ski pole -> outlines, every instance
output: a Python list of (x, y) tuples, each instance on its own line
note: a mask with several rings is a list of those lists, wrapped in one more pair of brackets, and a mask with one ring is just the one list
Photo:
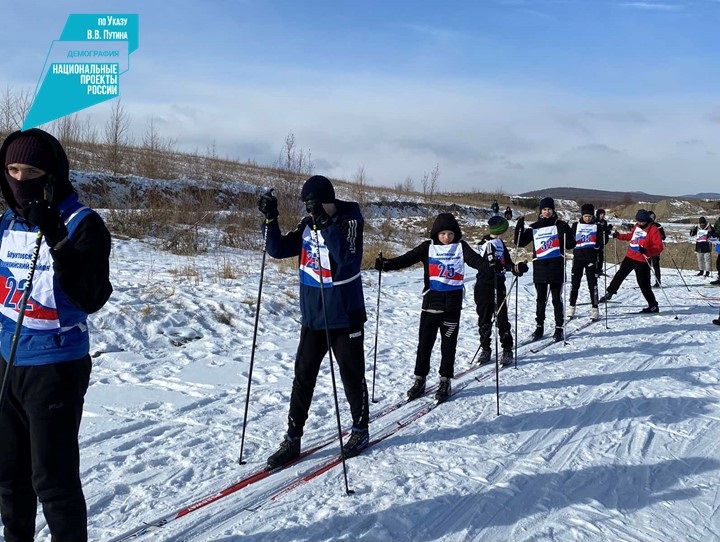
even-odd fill
[[(246, 463), (243, 459), (244, 441), (248, 414), (250, 393), (256, 348), (261, 298), (264, 278), (264, 274), (267, 248), (267, 234), (268, 222), (266, 218), (265, 227), (263, 233), (263, 246), (261, 266), (255, 316), (252, 345), (251, 348), (250, 361), (248, 373), (248, 379), (241, 437), (240, 451), (238, 463), (242, 465)], [(274, 189), (271, 189), (264, 195), (271, 196)]]
[[(676, 320), (679, 319), (671, 302), (662, 284), (658, 281), (660, 284), (660, 288), (664, 295), (667, 301), (671, 308)], [(657, 277), (655, 275), (655, 272), (647, 255), (643, 254), (645, 260), (649, 267), (652, 276), (654, 276), (657, 281)]]
[(15, 362), (16, 354), (20, 336), (29, 298), (32, 290), (34, 276), (38, 260), (43, 234), (39, 231), (37, 235), (32, 254), (27, 278), (23, 289), (23, 293), (18, 306), (16, 306), (18, 313), (15, 329), (12, 337), (11, 346), (3, 377), (2, 384), (0, 388), (0, 413), (2, 411), (7, 393), (7, 388), (9, 384), (9, 375)]
[(563, 319), (562, 323), (563, 337), (563, 344), (566, 345), (568, 344), (566, 338), (566, 315), (565, 313), (567, 305), (567, 289), (566, 285), (567, 281), (567, 273), (566, 258), (565, 245), (563, 242), (563, 249), (562, 253), (563, 259), (563, 283), (562, 287), (563, 291)]
[(515, 369), (517, 369), (517, 358), (518, 336), (518, 294), (519, 282), (515, 276), (515, 336), (514, 347)]
[[(376, 404), (377, 401), (374, 396), (376, 376), (377, 354), (378, 340), (380, 309), (381, 283), (382, 277), (382, 265), (378, 272), (378, 287), (376, 311), (376, 323), (374, 345), (374, 356), (373, 369), (372, 386), (371, 401)], [(383, 259), (382, 251), (380, 251), (379, 256), (381, 263)]]
[[(672, 252), (668, 252), (675, 267), (683, 283), (689, 292), (691, 291), (684, 278), (673, 257)], [(667, 245), (663, 240), (663, 246), (666, 250), (667, 249)]]
[(616, 266), (619, 262), (620, 261), (618, 256), (617, 245), (618, 241), (616, 236), (614, 239), (614, 251), (616, 260), (615, 264)]
[[(493, 301), (494, 305), (494, 324), (492, 328), (495, 336), (495, 365), (496, 387), (496, 403), (497, 415), (500, 416), (500, 404), (499, 381), (499, 355), (498, 351), (499, 343), (498, 314), (499, 312), (497, 294), (497, 287), (498, 283), (497, 276), (497, 272), (495, 268), (495, 263), (493, 263), (494, 279)], [(506, 294), (504, 301), (507, 299), (507, 291)]]
[[(607, 295), (607, 263), (606, 258), (603, 263), (604, 265), (604, 290)], [(603, 305), (605, 305), (605, 325), (606, 329), (609, 329), (608, 322), (608, 304), (607, 302)], [(599, 299), (598, 297), (598, 301), (599, 303)]]
[(322, 310), (324, 319), (327, 348), (328, 352), (333, 393), (338, 433), (340, 445), (340, 455), (342, 460), (344, 481), (346, 494), (350, 495), (355, 493), (349, 488), (345, 453), (343, 449), (342, 434), (342, 430), (337, 390), (332, 351), (332, 346), (328, 322), (324, 291), (322, 258), (320, 248), (319, 235), (316, 224), (313, 218), (313, 227), (314, 239), (318, 252), (318, 268)]

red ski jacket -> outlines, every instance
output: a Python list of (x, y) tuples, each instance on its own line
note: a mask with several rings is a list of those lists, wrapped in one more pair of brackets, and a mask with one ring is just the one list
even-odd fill
[[(644, 228), (639, 228), (637, 222), (630, 233), (619, 233), (617, 238), (624, 241), (630, 241), (627, 251), (626, 256), (636, 261), (645, 262), (645, 257), (650, 258), (659, 255), (664, 248), (658, 226), (654, 223), (650, 223)], [(637, 228), (645, 231), (645, 236), (639, 236), (634, 240)], [(638, 249), (641, 245), (648, 251), (644, 256)], [(637, 233), (641, 235), (642, 231)]]

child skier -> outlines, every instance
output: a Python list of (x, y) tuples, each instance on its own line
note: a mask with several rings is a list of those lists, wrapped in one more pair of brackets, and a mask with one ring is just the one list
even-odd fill
[(709, 225), (705, 217), (700, 217), (698, 221), (698, 225), (694, 226), (690, 231), (690, 236), (695, 238), (695, 249), (699, 270), (696, 276), (702, 276), (709, 277), (712, 271), (711, 256), (711, 245), (708, 238), (716, 236), (713, 226)]
[(581, 221), (573, 223), (572, 228), (576, 243), (573, 253), (573, 259), (571, 277), (571, 289), (569, 297), (568, 319), (574, 317), (576, 308), (576, 303), (583, 274), (585, 273), (590, 294), (591, 304), (591, 319), (595, 320), (599, 319), (598, 302), (597, 275), (598, 271), (598, 253), (601, 242), (602, 233), (595, 219), (594, 208), (593, 204), (584, 204), (581, 208)]
[(517, 246), (524, 246), (533, 241), (534, 266), (533, 279), (537, 293), (536, 310), (536, 329), (533, 333), (531, 339), (535, 341), (543, 337), (544, 331), (545, 310), (549, 288), (551, 293), (554, 311), (555, 327), (553, 338), (556, 342), (564, 340), (564, 309), (561, 293), (565, 278), (565, 248), (571, 249), (575, 247), (575, 239), (568, 224), (556, 217), (554, 200), (549, 197), (541, 199), (539, 219), (526, 230), (524, 228), (524, 217), (518, 219), (515, 233)]
[(656, 313), (660, 311), (651, 286), (649, 258), (659, 254), (664, 250), (658, 227), (652, 221), (650, 214), (647, 210), (639, 209), (635, 217), (636, 223), (630, 233), (623, 233), (613, 232), (613, 238), (629, 242), (626, 255), (607, 289), (606, 293), (598, 302), (604, 303), (611, 299), (617, 292), (624, 279), (629, 275), (630, 271), (634, 269), (637, 281), (643, 295), (648, 303), (648, 307), (642, 309), (640, 313)]
[(395, 258), (376, 258), (375, 269), (385, 271), (399, 270), (422, 262), (424, 267), (424, 285), (422, 309), (419, 328), (419, 341), (416, 358), (414, 383), (407, 393), (409, 400), (417, 399), (425, 392), (426, 380), (430, 370), (430, 357), (439, 330), (441, 334), (441, 346), (440, 383), (434, 398), (444, 402), (451, 394), (451, 379), (454, 375), (454, 365), (464, 287), (465, 263), (478, 270), (488, 263), (463, 240), (459, 224), (451, 213), (440, 213), (435, 220), (431, 230), (431, 239), (427, 240), (408, 252)]
[(511, 363), (513, 359), (513, 338), (509, 321), (506, 297), (505, 272), (509, 271), (517, 276), (521, 276), (528, 271), (528, 266), (524, 261), (514, 265), (507, 247), (501, 237), (508, 230), (508, 220), (499, 216), (493, 216), (488, 222), (489, 234), (483, 237), (480, 243), (480, 255), (486, 258), (489, 264), (478, 272), (474, 292), (474, 298), (478, 315), (478, 322), (481, 345), (482, 350), (479, 359), (480, 364), (489, 362), (491, 357), (491, 343), (492, 325), (494, 314), (502, 348), (501, 364), (505, 366)]

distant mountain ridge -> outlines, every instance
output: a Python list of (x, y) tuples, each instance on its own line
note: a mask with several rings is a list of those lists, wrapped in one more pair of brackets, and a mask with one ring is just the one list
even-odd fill
[(518, 195), (524, 197), (542, 197), (549, 196), (554, 198), (576, 200), (582, 200), (620, 203), (643, 202), (657, 203), (662, 200), (682, 198), (693, 199), (720, 199), (720, 193), (703, 193), (692, 195), (676, 196), (672, 196), (653, 194), (637, 191), (628, 191), (624, 192), (570, 187), (554, 187), (544, 189), (525, 192)]

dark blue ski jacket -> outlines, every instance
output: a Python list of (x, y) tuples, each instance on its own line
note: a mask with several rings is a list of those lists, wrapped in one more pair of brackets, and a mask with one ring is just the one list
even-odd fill
[[(364, 222), (358, 203), (335, 200), (337, 211), (328, 227), (317, 232), (312, 229), (312, 218), (308, 216), (302, 220), (294, 230), (283, 235), (276, 220), (267, 225), (267, 253), (274, 258), (298, 257), (300, 273), (300, 306), (303, 326), (313, 329), (324, 329), (323, 297), (325, 302), (328, 329), (338, 329), (361, 326), (367, 319), (361, 276), (361, 266), (363, 251), (363, 234)], [(322, 269), (322, 292), (320, 281), (314, 278)], [(318, 258), (318, 242), (322, 253)]]

